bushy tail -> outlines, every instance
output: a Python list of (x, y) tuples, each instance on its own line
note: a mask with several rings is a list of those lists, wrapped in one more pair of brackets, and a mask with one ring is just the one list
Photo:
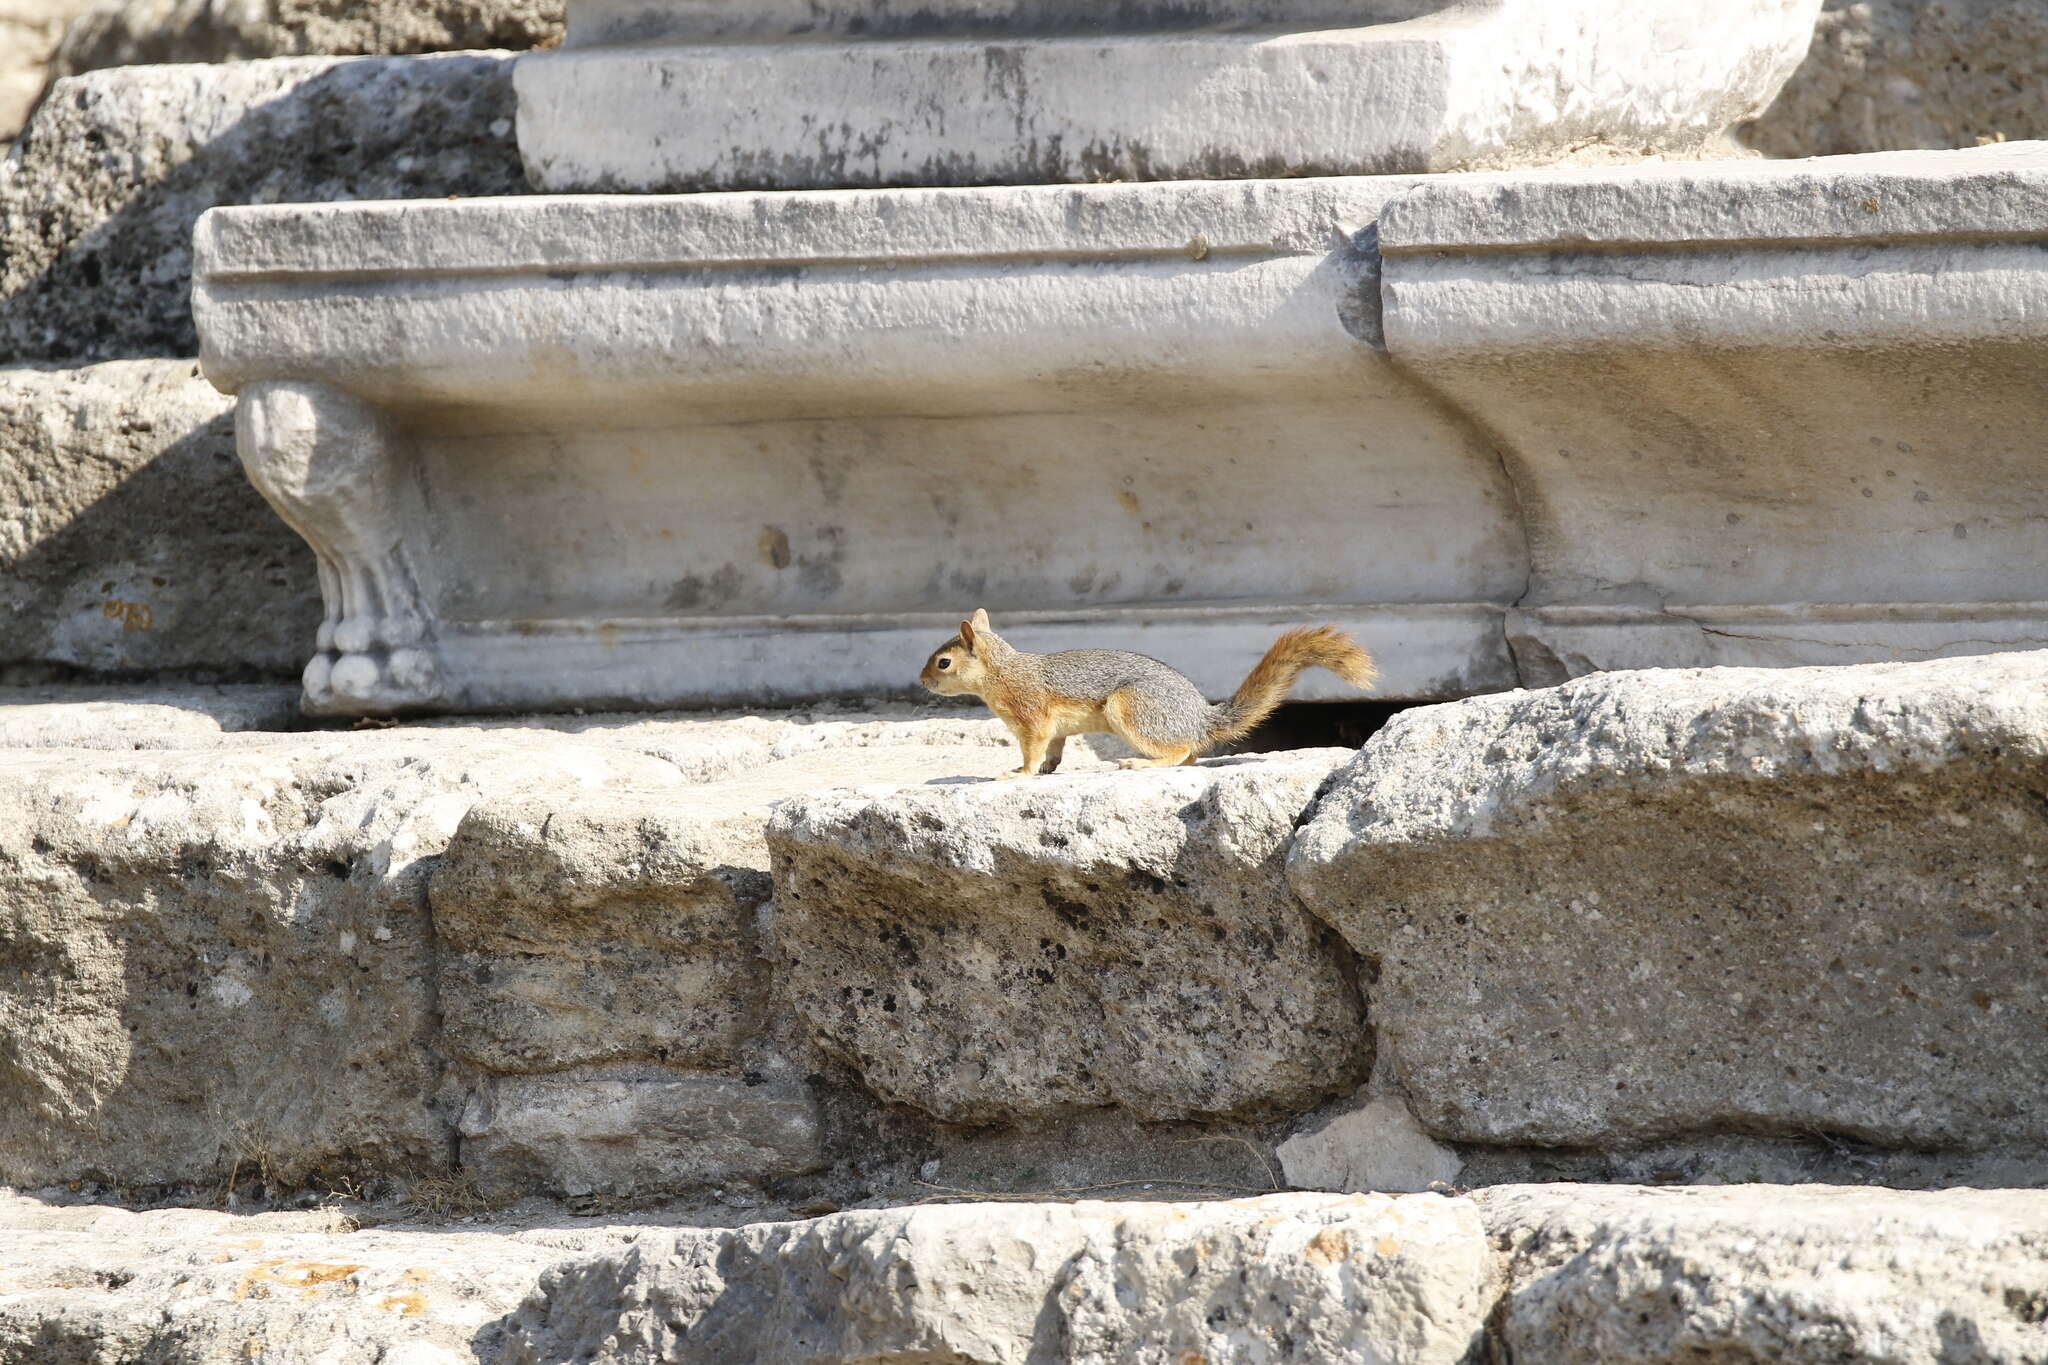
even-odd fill
[(1210, 744), (1234, 742), (1253, 730), (1285, 700), (1297, 676), (1307, 668), (1320, 666), (1362, 689), (1371, 688), (1378, 674), (1370, 655), (1347, 633), (1331, 625), (1293, 628), (1282, 635), (1249, 674), (1222, 711)]

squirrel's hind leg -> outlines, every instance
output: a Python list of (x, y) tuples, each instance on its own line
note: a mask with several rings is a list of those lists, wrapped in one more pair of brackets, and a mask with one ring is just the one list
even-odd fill
[(1135, 708), (1125, 692), (1119, 691), (1111, 694), (1103, 705), (1103, 715), (1113, 734), (1147, 757), (1123, 760), (1118, 766), (1123, 769), (1166, 767), (1192, 763), (1197, 756), (1197, 746), (1184, 739), (1163, 737), (1145, 732), (1136, 722)]

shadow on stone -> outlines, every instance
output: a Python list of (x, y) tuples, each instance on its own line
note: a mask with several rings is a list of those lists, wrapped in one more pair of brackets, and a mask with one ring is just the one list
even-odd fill
[[(14, 681), (183, 676), (217, 681), (293, 679), (312, 641), (321, 613), (312, 554), (250, 487), (235, 456), (232, 413), (221, 411), (159, 448), (156, 425), (190, 417), (142, 390), (114, 386), (75, 397), (74, 422), (85, 419), (88, 427), (46, 439), (31, 431), (21, 447), (0, 449), (0, 478), (22, 487), (25, 550), (0, 562), (0, 673)], [(35, 523), (39, 517), (59, 523), (46, 534)]]

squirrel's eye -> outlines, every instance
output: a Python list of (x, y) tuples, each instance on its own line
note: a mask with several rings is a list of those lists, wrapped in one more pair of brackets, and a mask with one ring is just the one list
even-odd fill
[(952, 661), (950, 657), (942, 657), (936, 661), (936, 666), (939, 671), (949, 671), (952, 665)]

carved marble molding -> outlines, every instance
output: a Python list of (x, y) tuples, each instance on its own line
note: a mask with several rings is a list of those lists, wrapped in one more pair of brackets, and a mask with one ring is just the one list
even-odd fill
[[(2048, 344), (2048, 150), (2013, 144), (1977, 152), (1472, 176), (251, 207), (210, 212), (198, 228), (195, 302), (209, 378), (243, 397), (244, 452), (257, 483), (322, 554), (331, 614), (308, 675), (308, 708), (333, 713), (754, 703), (909, 692), (921, 658), (972, 606), (987, 606), (1024, 647), (1135, 647), (1182, 665), (1213, 696), (1228, 693), (1281, 626), (1316, 618), (1352, 626), (1381, 657), (1387, 699), (1441, 699), (1619, 666), (1842, 663), (2048, 646), (2048, 392), (2038, 381)], [(1302, 696), (1342, 694), (1312, 673)]]
[(2014, 142), (1970, 150), (1592, 171), (1534, 179), (1439, 178), (1389, 206), (1380, 221), (1385, 338), (1397, 365), (1487, 429), (1517, 490), (1530, 557), (1528, 585), (1508, 623), (1523, 678), (1540, 684), (1594, 671), (1647, 666), (1832, 664), (2041, 648), (2048, 635), (2048, 311), (2048, 145)]
[(315, 552), (325, 611), (303, 679), (307, 710), (322, 714), (378, 714), (431, 706), (444, 701), (430, 618), (413, 566), (412, 537), (429, 531), (420, 518), (416, 473), (402, 438), (382, 410), (330, 385), (293, 380), (265, 380), (244, 388), (237, 407), (237, 448), (251, 482)]

